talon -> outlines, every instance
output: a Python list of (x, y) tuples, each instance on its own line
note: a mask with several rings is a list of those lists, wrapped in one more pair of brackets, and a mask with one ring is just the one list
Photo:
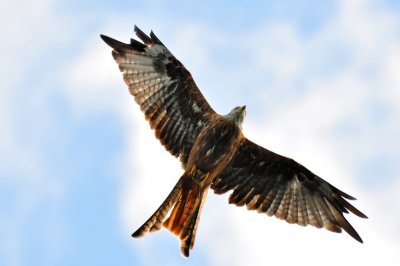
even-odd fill
[(210, 173), (206, 173), (202, 175), (201, 175), (199, 179), (201, 181), (202, 181), (208, 178), (209, 174)]
[(190, 176), (194, 177), (196, 175), (197, 171), (197, 169), (195, 165), (191, 168), (191, 169), (189, 173)]

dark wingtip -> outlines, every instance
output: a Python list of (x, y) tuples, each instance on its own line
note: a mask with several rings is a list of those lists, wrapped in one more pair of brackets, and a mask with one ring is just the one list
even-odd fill
[(181, 248), (181, 254), (185, 257), (189, 257), (189, 247), (184, 247), (186, 248), (182, 247)]
[(362, 218), (369, 219), (369, 217), (360, 211), (358, 210), (357, 209), (358, 213), (354, 213), (359, 217)]
[(357, 232), (355, 234), (351, 234), (352, 237), (360, 243), (363, 244), (364, 243), (362, 239)]
[(153, 40), (157, 43), (161, 45), (163, 45), (163, 44), (158, 38), (153, 31), (154, 30), (151, 30), (150, 35), (150, 36), (152, 39)]
[(357, 241), (361, 243), (363, 243), (363, 241), (359, 234), (357, 232), (348, 222), (345, 218), (343, 218), (345, 222), (340, 224), (345, 231)]
[(109, 44), (107, 43), (111, 40), (109, 39), (113, 39), (105, 35), (101, 34), (100, 33), (100, 37), (105, 43)]
[[(344, 229), (347, 233), (357, 241), (361, 243), (363, 243), (363, 241), (360, 236), (357, 232), (352, 226), (346, 219), (341, 212), (339, 208), (338, 210), (330, 201), (326, 201), (327, 204), (329, 208), (337, 223), (337, 225)], [(345, 202), (345, 201), (343, 198), (342, 200)]]
[(339, 195), (340, 195), (345, 198), (349, 200), (356, 200), (356, 198), (336, 188), (337, 191)]
[(137, 238), (142, 236), (143, 235), (141, 230), (139, 229), (133, 233), (132, 234), (131, 236), (134, 238)]
[(100, 36), (103, 41), (111, 47), (115, 49), (115, 50), (119, 50), (128, 46), (127, 44), (123, 43), (112, 38), (101, 34)]
[(140, 29), (135, 25), (134, 27), (134, 31), (136, 34), (138, 38), (142, 40), (144, 44), (149, 45), (151, 45), (153, 42), (149, 36), (148, 36)]
[[(364, 218), (368, 218), (365, 214), (360, 211), (346, 200), (347, 196), (346, 198), (341, 192), (340, 195), (336, 193), (333, 193), (334, 198), (336, 199), (338, 203), (344, 207), (345, 209), (341, 211), (348, 213), (347, 210), (348, 210), (359, 217)], [(340, 192), (342, 191), (337, 190)]]

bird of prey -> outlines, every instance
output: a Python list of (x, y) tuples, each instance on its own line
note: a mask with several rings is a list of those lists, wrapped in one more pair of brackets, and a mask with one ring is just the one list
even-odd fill
[(134, 30), (137, 36), (142, 42), (132, 39), (126, 44), (101, 34), (102, 39), (113, 48), (112, 55), (116, 62), (130, 91), (162, 145), (174, 156), (180, 158), (184, 172), (166, 199), (154, 213), (132, 236), (139, 237), (164, 227), (180, 239), (180, 249), (183, 256), (189, 256), (189, 252), (194, 246), (195, 236), (202, 208), (209, 188), (213, 189), (217, 195), (233, 190), (229, 198), (230, 203), (273, 216), (292, 224), (295, 223), (303, 226), (310, 225), (336, 232), (344, 230), (356, 240), (362, 243), (361, 237), (342, 214), (350, 212), (362, 218), (367, 217), (347, 201), (356, 199), (332, 185), (292, 159), (279, 155), (260, 146), (245, 137), (242, 132), (242, 125), (246, 112), (246, 106), (235, 107), (227, 115), (221, 115), (215, 112), (203, 96), (190, 73), (183, 65), (151, 31), (149, 37), (136, 26)]

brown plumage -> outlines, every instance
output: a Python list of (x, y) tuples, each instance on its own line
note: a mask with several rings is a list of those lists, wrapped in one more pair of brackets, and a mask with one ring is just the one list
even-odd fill
[(129, 45), (102, 35), (102, 39), (113, 48), (112, 54), (119, 66), (129, 90), (145, 115), (161, 144), (173, 155), (180, 158), (185, 171), (166, 199), (156, 211), (132, 236), (137, 237), (164, 227), (177, 236), (181, 242), (181, 251), (184, 256), (189, 256), (189, 252), (193, 247), (201, 211), (210, 186), (217, 195), (233, 190), (228, 202), (241, 206), (246, 205), (248, 209), (273, 215), (290, 223), (296, 223), (304, 226), (309, 224), (319, 228), (323, 227), (334, 232), (341, 232), (342, 228), (356, 240), (362, 242), (360, 236), (344, 217), (343, 213), (351, 212), (360, 217), (367, 217), (346, 200), (355, 200), (351, 196), (341, 191), (293, 160), (274, 153), (250, 141), (243, 136), (241, 127), (245, 114), (245, 107), (236, 107), (228, 114), (224, 116), (217, 114), (209, 105), (196, 85), (191, 75), (187, 70), (158, 39), (152, 31), (149, 37), (135, 26), (135, 33), (143, 43), (132, 39)]

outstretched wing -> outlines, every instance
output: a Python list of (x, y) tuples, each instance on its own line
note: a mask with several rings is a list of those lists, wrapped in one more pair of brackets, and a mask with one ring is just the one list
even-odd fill
[(152, 31), (148, 36), (135, 26), (136, 35), (141, 39), (143, 43), (132, 39), (129, 45), (103, 35), (100, 36), (107, 44), (113, 48), (112, 54), (123, 75), (125, 83), (129, 86), (129, 90), (145, 115), (161, 144), (173, 155), (181, 158), (182, 164), (186, 163), (192, 146), (199, 132), (208, 122), (216, 114), (207, 102), (196, 85), (189, 72), (172, 54), (155, 35)]
[(211, 186), (218, 195), (233, 189), (228, 202), (241, 206), (246, 205), (249, 210), (255, 210), (285, 220), (289, 223), (296, 223), (304, 226), (309, 224), (319, 228), (323, 227), (334, 232), (341, 232), (342, 228), (356, 240), (362, 243), (362, 240), (356, 231), (344, 217), (343, 213), (350, 211), (360, 217), (366, 218), (366, 216), (349, 203), (346, 199), (355, 200), (351, 196), (341, 191), (293, 160), (274, 153), (246, 139), (241, 144), (229, 165), (219, 176), (215, 178)]

